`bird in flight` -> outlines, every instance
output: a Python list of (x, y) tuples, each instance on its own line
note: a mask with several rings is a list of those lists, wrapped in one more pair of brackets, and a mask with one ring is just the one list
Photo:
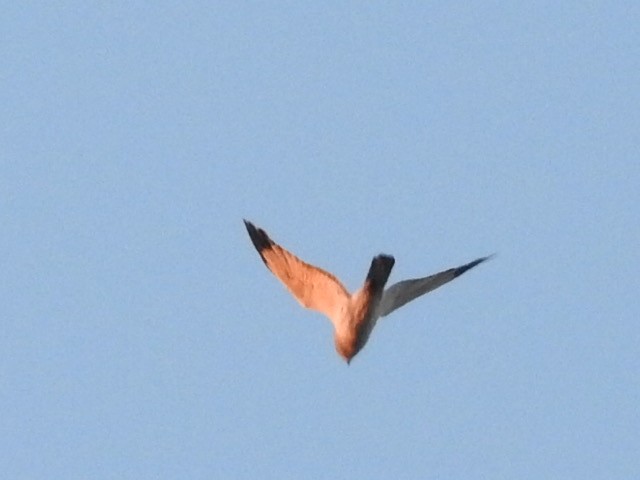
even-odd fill
[(378, 319), (385, 316), (418, 297), (438, 288), (492, 257), (482, 257), (461, 266), (452, 268), (426, 277), (401, 281), (385, 289), (386, 284), (395, 261), (394, 257), (384, 254), (379, 254), (373, 258), (363, 286), (351, 295), (338, 279), (330, 273), (303, 261), (273, 241), (265, 231), (244, 219), (245, 225), (252, 242), (268, 269), (279, 279), (302, 306), (322, 313), (330, 319), (333, 325), (335, 347), (339, 355), (349, 364), (353, 358), (365, 345)]

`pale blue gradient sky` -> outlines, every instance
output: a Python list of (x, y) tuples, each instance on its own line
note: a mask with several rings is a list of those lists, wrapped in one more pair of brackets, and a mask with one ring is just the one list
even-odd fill
[[(0, 55), (0, 252), (0, 470), (7, 479), (219, 479), (357, 478), (640, 479), (640, 35), (638, 2), (402, 2), (265, 2), (115, 2), (15, 2), (2, 8)], [(372, 256), (383, 251), (397, 257), (391, 281), (428, 274), (496, 251), (499, 256), (432, 294), (401, 309), (380, 323), (367, 346), (348, 368), (334, 352), (330, 324), (318, 314), (302, 310), (263, 266), (241, 223), (246, 216), (304, 259), (335, 272), (350, 289), (361, 284)]]

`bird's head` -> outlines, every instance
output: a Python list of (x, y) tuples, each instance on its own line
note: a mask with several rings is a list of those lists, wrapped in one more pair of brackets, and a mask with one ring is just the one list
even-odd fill
[(335, 347), (337, 352), (346, 362), (349, 365), (351, 361), (357, 352), (354, 342), (345, 341), (345, 340), (337, 336), (336, 335), (335, 339)]

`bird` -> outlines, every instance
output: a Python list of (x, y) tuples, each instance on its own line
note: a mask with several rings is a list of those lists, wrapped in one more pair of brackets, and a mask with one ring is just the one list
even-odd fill
[(362, 287), (353, 293), (349, 292), (336, 276), (320, 268), (305, 262), (272, 240), (266, 232), (245, 219), (244, 223), (250, 238), (265, 265), (284, 285), (303, 307), (320, 312), (329, 318), (334, 328), (334, 342), (337, 353), (349, 364), (365, 345), (379, 318), (384, 317), (411, 301), (442, 286), (489, 259), (495, 255), (481, 257), (463, 265), (445, 270), (422, 278), (411, 279), (398, 282), (384, 289), (395, 262), (394, 256), (381, 253), (374, 257)]

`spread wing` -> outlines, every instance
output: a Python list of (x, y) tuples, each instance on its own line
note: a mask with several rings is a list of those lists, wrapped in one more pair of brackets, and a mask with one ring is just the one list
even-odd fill
[(396, 283), (385, 290), (380, 306), (380, 312), (381, 316), (385, 316), (418, 297), (438, 288), (454, 279), (483, 262), (493, 257), (491, 256), (479, 258), (462, 266), (446, 270), (423, 278), (407, 280)]
[(340, 308), (348, 302), (350, 296), (346, 289), (336, 277), (325, 271), (303, 261), (274, 242), (264, 230), (256, 227), (251, 223), (245, 220), (244, 222), (250, 237), (257, 251), (268, 268), (286, 287), (303, 306), (323, 313), (333, 321), (337, 316)]

